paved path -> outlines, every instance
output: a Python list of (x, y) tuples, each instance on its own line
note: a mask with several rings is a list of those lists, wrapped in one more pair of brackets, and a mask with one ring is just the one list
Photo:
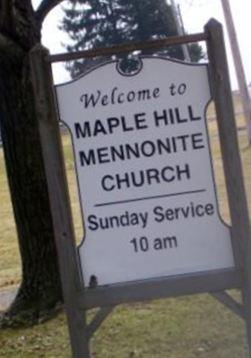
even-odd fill
[(12, 287), (1, 289), (0, 290), (0, 311), (5, 311), (8, 307), (15, 297), (18, 289), (19, 288), (15, 286), (14, 288), (12, 285)]

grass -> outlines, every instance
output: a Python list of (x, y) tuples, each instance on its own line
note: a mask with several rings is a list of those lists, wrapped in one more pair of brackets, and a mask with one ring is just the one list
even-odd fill
[[(244, 358), (248, 356), (246, 344), (244, 323), (237, 317), (207, 294), (147, 302), (128, 305), (122, 305), (116, 308), (95, 335), (92, 341), (92, 352), (94, 358), (130, 358), (134, 357), (149, 358)], [(65, 315), (61, 313), (58, 317), (50, 321), (28, 329), (11, 329), (0, 331), (0, 357), (14, 358), (43, 357), (70, 357), (70, 349)], [(0, 243), (1, 260), (0, 273), (0, 287), (5, 289), (20, 282), (20, 261), (14, 223), (3, 160), (3, 153), (0, 149), (0, 196), (1, 208)], [(210, 121), (209, 126), (211, 142), (220, 208), (224, 220), (229, 221), (229, 215), (222, 171), (221, 158), (215, 121)], [(65, 159), (70, 189), (75, 226), (76, 236), (81, 239), (82, 231), (72, 157), (69, 137), (64, 136)], [(251, 148), (247, 146), (246, 131), (240, 130), (238, 134), (243, 165), (248, 202), (251, 203)], [(238, 128), (243, 127), (243, 119), (240, 115), (238, 119)], [(89, 321), (93, 314), (93, 311), (87, 314)], [(231, 293), (238, 298), (238, 292)], [(213, 113), (213, 108), (209, 110)]]
[(1, 220), (0, 231), (0, 250), (1, 254), (0, 283), (0, 288), (10, 285), (17, 284), (20, 280), (20, 260), (16, 236), (16, 232), (12, 209), (9, 193), (7, 182), (3, 157), (3, 151), (1, 148), (0, 153), (0, 216)]
[[(147, 358), (189, 358), (198, 357), (231, 358), (246, 358), (245, 332), (243, 322), (206, 294), (175, 299), (162, 300), (145, 303), (119, 306), (106, 321), (96, 334), (92, 342), (93, 357), (112, 358), (142, 357)], [(29, 329), (9, 330), (2, 331), (0, 336), (1, 350), (1, 357), (59, 357), (63, 358), (70, 357), (70, 353), (68, 339), (65, 316), (61, 313), (57, 318)]]

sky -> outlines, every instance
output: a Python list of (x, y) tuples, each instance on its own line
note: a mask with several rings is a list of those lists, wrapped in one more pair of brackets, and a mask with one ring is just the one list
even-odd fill
[[(238, 87), (230, 47), (221, 4), (221, 0), (176, 0), (176, 3), (180, 5), (182, 16), (186, 31), (190, 34), (193, 33), (202, 32), (205, 25), (212, 16), (223, 24), (226, 42), (228, 59), (232, 86), (233, 90)], [(251, 0), (229, 0), (235, 25), (235, 28), (239, 45), (246, 78), (248, 84), (251, 83), (251, 39), (250, 32)], [(42, 43), (49, 49), (52, 54), (65, 52), (62, 43), (67, 43), (67, 35), (58, 29), (58, 26), (63, 15), (62, 7), (64, 3), (63, 0), (62, 5), (58, 5), (47, 17), (44, 23), (42, 34)], [(62, 64), (53, 65), (53, 71), (55, 83), (64, 82), (69, 79), (69, 75)], [(33, 4), (35, 8), (42, 0), (32, 0)]]

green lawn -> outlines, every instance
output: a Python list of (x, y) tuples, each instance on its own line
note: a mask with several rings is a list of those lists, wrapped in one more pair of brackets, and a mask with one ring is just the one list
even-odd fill
[[(190, 358), (194, 357), (213, 358), (242, 358), (247, 357), (245, 338), (245, 328), (242, 321), (212, 298), (209, 294), (201, 295), (118, 306), (96, 334), (92, 342), (93, 357), (100, 358), (128, 358), (132, 357), (153, 358)], [(57, 318), (29, 329), (4, 330), (0, 332), (0, 357), (49, 357), (70, 357), (70, 350), (65, 316), (62, 312)], [(3, 159), (3, 153), (0, 149), (0, 200), (1, 204), (0, 247), (1, 256), (0, 275), (0, 287), (5, 288), (15, 285), (20, 281), (20, 261), (17, 244), (15, 228), (11, 207)], [(227, 206), (217, 132), (215, 122), (211, 120), (209, 124), (219, 200), (221, 212), (226, 221), (230, 220)], [(64, 136), (65, 156), (77, 237), (81, 237), (82, 231), (71, 150), (69, 137)], [(247, 146), (246, 134), (243, 130), (238, 132), (248, 198), (248, 202), (251, 203), (251, 148)], [(238, 126), (243, 127), (243, 120), (240, 116), (238, 120)], [(238, 296), (238, 292), (233, 292), (234, 296)]]

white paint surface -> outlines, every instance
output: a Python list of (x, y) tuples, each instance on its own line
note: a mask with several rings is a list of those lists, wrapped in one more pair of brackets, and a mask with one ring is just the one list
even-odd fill
[[(204, 115), (207, 105), (210, 100), (207, 65), (187, 65), (161, 58), (143, 58), (143, 68), (136, 76), (122, 76), (117, 70), (115, 62), (109, 63), (74, 81), (56, 87), (60, 116), (61, 120), (66, 123), (72, 135), (79, 189), (79, 193), (85, 230), (85, 238), (79, 249), (80, 258), (85, 284), (89, 284), (92, 274), (96, 277), (99, 285), (105, 285), (114, 283), (231, 267), (234, 266), (229, 228), (219, 219), (206, 126)], [(122, 184), (122, 189), (104, 190), (101, 184), (104, 177), (108, 178), (105, 189), (112, 188), (116, 174), (123, 176), (127, 173), (137, 173), (141, 170), (156, 169), (160, 171), (167, 166), (174, 168), (178, 165), (182, 169), (186, 163), (189, 167), (190, 178), (181, 174), (182, 179), (168, 182), (152, 180), (151, 186), (146, 183), (139, 187), (126, 187)], [(155, 143), (159, 139), (163, 141), (167, 138), (175, 137), (179, 144), (176, 152), (124, 160), (109, 161), (109, 149), (112, 145), (117, 148), (121, 145), (137, 143), (140, 145), (146, 141)], [(108, 96), (103, 102), (111, 101), (109, 97), (113, 88), (116, 94), (145, 89), (153, 90), (159, 87), (159, 95), (153, 96), (148, 100), (144, 100), (104, 105), (99, 104), (85, 108), (84, 102), (80, 101), (81, 96), (100, 92)], [(81, 125), (86, 121), (92, 127), (98, 119), (106, 126), (107, 118), (124, 116), (127, 126), (134, 130), (124, 131), (121, 126), (114, 128), (113, 133), (81, 138), (77, 139), (74, 123)], [(95, 230), (89, 219), (92, 215), (103, 218), (119, 217), (147, 215), (145, 226), (139, 221), (139, 225), (122, 226), (114, 228)], [(157, 127), (154, 118), (154, 110), (159, 114), (171, 109), (174, 114), (177, 108), (185, 123), (178, 123), (165, 125), (160, 121)], [(79, 152), (99, 149), (104, 148), (102, 153), (106, 153), (102, 158), (103, 163), (81, 165)], [(194, 206), (208, 204), (215, 209), (208, 215), (184, 218), (183, 214), (191, 204)], [(154, 214), (156, 207), (174, 210), (179, 208), (179, 219), (156, 222), (161, 217)], [(155, 250), (156, 238), (176, 237), (177, 247)], [(193, 148), (188, 140), (186, 151), (177, 137), (187, 135), (191, 138), (196, 132), (199, 140)], [(147, 237), (149, 248), (146, 252), (139, 249), (135, 253), (135, 245), (130, 241), (136, 238), (138, 243), (140, 237)], [(183, 83), (187, 86), (184, 95), (171, 95), (170, 88), (172, 84), (179, 85)], [(192, 108), (194, 117), (201, 117), (200, 120), (189, 121), (188, 106)], [(135, 129), (135, 113), (140, 115), (142, 122), (138, 123), (139, 129)], [(172, 171), (168, 171), (166, 177), (171, 178)]]

